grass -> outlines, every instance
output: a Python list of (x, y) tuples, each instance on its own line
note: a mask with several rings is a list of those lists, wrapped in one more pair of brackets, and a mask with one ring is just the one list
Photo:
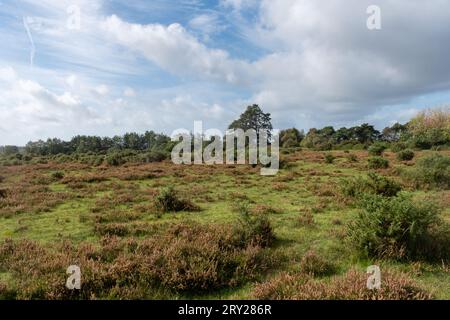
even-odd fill
[[(437, 264), (428, 266), (425, 272), (417, 273), (413, 264), (407, 262), (371, 261), (357, 256), (345, 243), (346, 226), (357, 216), (357, 210), (351, 201), (347, 202), (335, 187), (343, 180), (358, 176), (367, 177), (367, 151), (351, 151), (355, 156), (351, 162), (345, 152), (333, 151), (334, 163), (326, 163), (323, 159), (324, 153), (304, 150), (288, 156), (292, 165), (272, 177), (259, 176), (259, 169), (246, 166), (176, 166), (168, 162), (114, 167), (102, 166), (98, 167), (76, 164), (43, 164), (14, 167), (0, 167), (0, 176), (5, 177), (1, 188), (11, 189), (20, 184), (23, 195), (14, 204), (24, 209), (18, 214), (0, 215), (0, 241), (7, 239), (19, 240), (26, 239), (35, 241), (49, 247), (55, 247), (65, 239), (75, 246), (84, 242), (100, 245), (101, 237), (96, 231), (96, 216), (114, 217), (115, 210), (120, 210), (122, 215), (130, 215), (130, 221), (120, 221), (125, 228), (131, 228), (137, 223), (164, 228), (175, 223), (193, 222), (208, 225), (232, 224), (238, 217), (236, 203), (248, 203), (249, 209), (267, 216), (273, 227), (276, 239), (270, 248), (265, 249), (278, 257), (279, 263), (259, 275), (258, 279), (247, 281), (231, 288), (224, 288), (202, 293), (178, 293), (165, 297), (172, 298), (205, 299), (247, 299), (252, 297), (255, 287), (273, 278), (281, 272), (298, 272), (303, 258), (307, 253), (313, 251), (328, 261), (333, 261), (333, 273), (324, 278), (344, 274), (353, 267), (362, 270), (369, 265), (375, 263), (392, 268), (411, 274), (412, 279), (422, 286), (432, 291), (436, 298), (450, 299), (450, 273)], [(190, 212), (186, 211), (155, 213), (153, 207), (158, 194), (170, 186), (174, 187), (181, 198), (186, 199), (200, 207), (201, 211)], [(378, 170), (380, 174), (399, 180), (395, 170), (409, 165), (398, 160), (393, 152), (385, 152), (384, 156), (391, 162), (391, 168)], [(416, 190), (404, 182), (405, 192), (418, 197), (432, 197), (438, 195), (436, 190)], [(440, 190), (438, 198), (443, 201), (445, 220), (450, 221), (450, 201), (444, 201), (450, 198), (450, 190)], [(31, 203), (27, 195), (32, 180), (34, 187), (48, 187), (39, 200), (35, 197)], [(300, 226), (298, 222), (300, 215), (307, 211), (312, 215), (314, 223), (307, 226)], [(0, 270), (0, 282), (15, 283), (15, 276), (6, 270)], [(130, 234), (121, 237), (125, 240), (145, 240), (150, 235), (142, 234)], [(57, 180), (45, 179), (56, 171), (64, 173), (64, 178)], [(44, 211), (35, 211), (36, 201), (42, 201)], [(425, 153), (417, 152), (414, 161), (423, 157)], [(57, 194), (65, 194), (59, 201), (54, 201)]]

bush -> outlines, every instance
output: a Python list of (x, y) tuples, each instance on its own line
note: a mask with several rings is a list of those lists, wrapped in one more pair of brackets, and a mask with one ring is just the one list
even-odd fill
[(253, 292), (253, 298), (263, 300), (317, 300), (321, 299), (328, 300), (423, 300), (432, 299), (432, 295), (413, 281), (408, 275), (387, 269), (383, 269), (382, 279), (383, 284), (379, 290), (369, 290), (367, 287), (367, 273), (352, 269), (343, 275), (333, 277), (330, 281), (322, 280), (318, 280), (302, 273), (291, 274), (287, 273), (282, 273), (267, 281), (256, 286)]
[(56, 171), (51, 173), (51, 177), (56, 180), (60, 180), (64, 178), (64, 173), (61, 171)]
[(409, 161), (413, 159), (415, 155), (413, 151), (411, 149), (408, 149), (400, 151), (397, 154), (397, 159), (401, 161)]
[(233, 233), (236, 240), (239, 245), (242, 246), (249, 243), (252, 245), (262, 247), (266, 247), (270, 246), (273, 242), (275, 238), (272, 227), (268, 218), (264, 215), (259, 215), (253, 216), (247, 212), (241, 212), (238, 221), (233, 230)]
[(369, 155), (376, 156), (381, 156), (386, 149), (386, 145), (382, 143), (375, 143), (368, 148)]
[(117, 153), (112, 153), (106, 156), (106, 163), (111, 166), (119, 166), (125, 163), (126, 161), (121, 154)]
[(325, 162), (328, 164), (332, 164), (334, 162), (335, 158), (335, 156), (333, 154), (329, 153), (325, 155)]
[(396, 182), (384, 176), (379, 175), (375, 173), (369, 173), (367, 178), (359, 177), (349, 180), (344, 180), (341, 185), (341, 190), (344, 195), (350, 197), (359, 197), (366, 193), (375, 194), (389, 197), (396, 196), (401, 190), (401, 186)]
[(405, 172), (406, 177), (414, 181), (417, 186), (433, 187), (446, 189), (450, 189), (450, 157), (443, 155), (435, 153), (435, 154), (419, 159), (415, 167)]
[(412, 201), (409, 197), (401, 196), (390, 198), (383, 197), (379, 195), (365, 195), (360, 202), (362, 210), (355, 221), (349, 225), (348, 236), (351, 244), (360, 252), (369, 257), (381, 258), (386, 257), (397, 259), (407, 258), (412, 259), (421, 258), (430, 253), (423, 251), (424, 247), (423, 243), (432, 237), (431, 232), (432, 228), (440, 223), (439, 214), (440, 212), (434, 204), (428, 202), (416, 203)]
[(198, 211), (200, 208), (188, 200), (179, 198), (178, 194), (173, 187), (168, 187), (161, 192), (156, 198), (156, 207), (163, 212), (191, 211)]
[[(171, 298), (174, 294), (187, 293), (202, 293), (217, 289), (233, 287), (254, 279), (276, 262), (274, 258), (269, 252), (254, 244), (251, 238), (243, 242), (236, 242), (233, 230), (229, 225), (206, 225), (185, 223), (170, 226), (162, 232), (162, 229), (144, 239), (122, 239), (115, 237), (103, 237), (98, 245), (84, 243), (75, 248), (69, 242), (49, 247), (28, 240), (18, 241), (7, 240), (0, 244), (0, 270), (8, 270), (15, 281), (13, 288), (17, 290), (17, 299), (128, 299)], [(65, 288), (66, 268), (73, 263), (82, 266), (82, 283), (81, 290), (72, 291)], [(8, 296), (11, 288), (5, 287), (0, 282), (0, 297)], [(33, 272), (30, 272), (30, 261), (34, 261)]]
[(371, 169), (384, 169), (389, 167), (389, 162), (387, 159), (380, 157), (372, 157), (368, 159), (368, 168)]
[(160, 162), (166, 159), (167, 157), (167, 156), (164, 152), (158, 151), (151, 151), (149, 152), (148, 152), (143, 155), (142, 156), (142, 161), (146, 163), (159, 162)]
[(307, 252), (302, 258), (300, 264), (300, 271), (306, 274), (314, 276), (324, 276), (332, 274), (335, 270), (335, 266), (333, 264), (326, 260), (315, 252), (311, 250)]
[(354, 154), (348, 154), (347, 159), (351, 162), (357, 162), (358, 160), (357, 156)]

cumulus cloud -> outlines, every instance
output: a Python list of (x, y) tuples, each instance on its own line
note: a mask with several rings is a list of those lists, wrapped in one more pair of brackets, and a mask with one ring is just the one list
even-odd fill
[(115, 15), (112, 15), (104, 21), (102, 25), (104, 31), (120, 44), (129, 48), (132, 50), (141, 54), (162, 68), (178, 75), (191, 76), (195, 78), (212, 79), (232, 83), (239, 83), (241, 74), (247, 69), (247, 63), (240, 61), (231, 59), (226, 51), (218, 49), (211, 49), (207, 47), (187, 31), (184, 27), (177, 23), (166, 26), (159, 24), (142, 25), (138, 24), (127, 23)]

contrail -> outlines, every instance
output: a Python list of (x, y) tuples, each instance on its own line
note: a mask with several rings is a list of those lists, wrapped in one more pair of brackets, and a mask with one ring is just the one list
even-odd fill
[(30, 33), (30, 29), (28, 25), (27, 19), (24, 16), (23, 18), (23, 23), (25, 28), (27, 32), (28, 37), (31, 44), (30, 62), (31, 67), (33, 67), (33, 63), (35, 54), (35, 47), (31, 32)]

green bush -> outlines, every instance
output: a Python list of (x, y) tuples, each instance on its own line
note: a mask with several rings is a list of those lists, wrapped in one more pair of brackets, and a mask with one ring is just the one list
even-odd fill
[(160, 162), (166, 159), (168, 155), (163, 152), (159, 151), (151, 151), (142, 155), (142, 161), (148, 163), (156, 162)]
[(335, 157), (333, 154), (329, 153), (325, 155), (325, 162), (328, 164), (332, 164), (336, 158)]
[(112, 153), (106, 156), (106, 163), (111, 166), (119, 166), (125, 163), (126, 162), (124, 158), (118, 153)]
[(51, 173), (51, 177), (56, 180), (60, 180), (64, 178), (64, 173), (61, 171), (56, 171)]
[(373, 145), (368, 148), (369, 155), (376, 156), (381, 156), (386, 149), (386, 145), (382, 143), (374, 143)]
[(410, 149), (404, 149), (406, 150), (399, 151), (397, 154), (397, 159), (401, 161), (409, 161), (413, 159), (415, 155), (414, 153), (415, 152)]
[(262, 247), (262, 248), (271, 246), (275, 238), (272, 227), (268, 218), (264, 215), (252, 215), (248, 213), (244, 212), (241, 213), (239, 218), (233, 229), (233, 233), (236, 245), (243, 247), (248, 244), (255, 246)]
[(350, 180), (344, 180), (341, 185), (341, 189), (342, 193), (346, 196), (353, 197), (359, 197), (366, 193), (375, 194), (390, 197), (397, 195), (397, 193), (401, 191), (401, 186), (395, 181), (383, 176), (373, 173), (369, 173), (367, 178), (360, 177), (354, 178)]
[(387, 257), (395, 259), (403, 259), (408, 258), (412, 259), (429, 257), (430, 253), (426, 248), (425, 243), (430, 243), (430, 239), (433, 239), (432, 229), (436, 226), (442, 223), (439, 218), (440, 212), (436, 206), (429, 202), (425, 202), (417, 203), (412, 201), (411, 198), (403, 195), (401, 196), (389, 198), (378, 195), (370, 195), (366, 194), (360, 201), (360, 205), (362, 209), (355, 221), (349, 225), (348, 234), (348, 238), (353, 246), (362, 253), (368, 257), (379, 258)]
[(372, 157), (368, 159), (368, 168), (371, 169), (384, 169), (389, 167), (389, 161), (386, 159), (385, 158), (376, 156), (377, 157)]
[(414, 181), (417, 186), (436, 187), (437, 188), (450, 189), (450, 157), (436, 153), (429, 156), (419, 159), (415, 167), (405, 172), (406, 177)]
[(167, 212), (190, 211), (198, 211), (199, 207), (194, 204), (190, 201), (185, 199), (181, 199), (178, 194), (173, 187), (168, 187), (161, 192), (156, 198), (156, 207), (163, 212)]

